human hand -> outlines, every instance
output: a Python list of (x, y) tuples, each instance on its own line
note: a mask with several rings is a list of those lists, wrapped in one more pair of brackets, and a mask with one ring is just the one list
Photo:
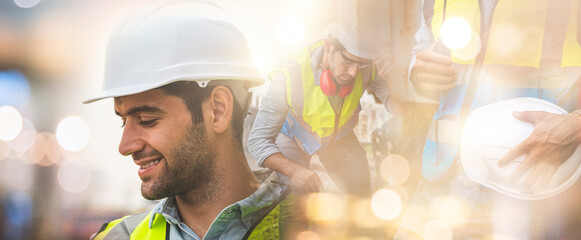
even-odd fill
[(530, 175), (526, 180), (525, 185), (530, 188), (537, 186), (543, 186), (547, 184), (555, 173), (556, 169), (570, 157), (580, 142), (581, 118), (577, 113), (571, 113), (562, 115), (550, 113), (542, 111), (526, 111), (524, 112), (512, 112), (516, 119), (534, 124), (534, 129), (530, 136), (507, 153), (499, 160), (498, 166), (503, 167), (520, 155), (527, 154), (526, 158), (514, 171), (510, 177), (510, 181), (514, 183), (518, 181), (526, 172), (530, 171)]
[(302, 192), (319, 192), (322, 184), (317, 174), (313, 170), (302, 167), (297, 165), (293, 170), (289, 177), (291, 178), (292, 185), (297, 191)]
[(435, 44), (432, 45), (429, 50), (424, 50), (417, 53), (415, 62), (412, 69), (410, 78), (414, 86), (419, 93), (435, 99), (442, 93), (449, 90), (455, 86), (457, 70), (451, 66), (451, 62), (450, 57), (442, 53), (440, 53), (434, 50)]

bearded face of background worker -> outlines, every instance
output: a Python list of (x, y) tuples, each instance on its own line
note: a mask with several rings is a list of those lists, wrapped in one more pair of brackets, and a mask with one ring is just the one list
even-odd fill
[(334, 77), (336, 82), (341, 85), (346, 85), (350, 83), (357, 75), (358, 71), (362, 69), (371, 67), (372, 63), (371, 60), (358, 57), (350, 53), (336, 40), (326, 40), (324, 48), (325, 52), (325, 57), (328, 59), (323, 59), (323, 65), (328, 64), (325, 67), (331, 71)]

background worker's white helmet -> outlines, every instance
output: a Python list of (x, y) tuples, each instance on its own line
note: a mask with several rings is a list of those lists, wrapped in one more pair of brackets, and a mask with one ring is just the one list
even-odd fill
[(510, 184), (509, 178), (516, 167), (525, 159), (525, 155), (520, 156), (504, 167), (498, 167), (497, 162), (504, 154), (527, 138), (532, 132), (534, 128), (533, 124), (518, 120), (512, 115), (513, 111), (544, 111), (557, 114), (567, 114), (565, 110), (550, 102), (535, 98), (514, 98), (479, 107), (470, 114), (466, 121), (462, 132), (460, 157), (463, 168), (470, 179), (505, 195), (519, 199), (530, 200), (536, 200), (548, 198), (562, 193), (575, 183), (581, 174), (581, 145), (577, 147), (572, 156), (565, 162), (557, 168), (555, 174), (546, 185), (531, 188), (523, 186), (530, 172), (525, 174), (517, 183)]
[(349, 53), (361, 58), (368, 59), (377, 59), (381, 54), (381, 49), (385, 40), (384, 35), (382, 31), (376, 31), (371, 27), (353, 25), (353, 23), (332, 23), (327, 28), (327, 34), (329, 38), (335, 39), (341, 43)]
[(88, 103), (105, 98), (130, 95), (150, 90), (177, 81), (197, 81), (200, 87), (204, 87), (212, 80), (243, 80), (230, 82), (242, 82), (247, 87), (257, 86), (264, 82), (253, 62), (249, 47), (244, 36), (231, 22), (223, 11), (215, 5), (208, 2), (192, 1), (181, 0), (168, 2), (156, 5), (144, 11), (140, 11), (133, 15), (113, 33), (109, 40), (106, 53), (105, 77), (101, 94), (84, 102)]

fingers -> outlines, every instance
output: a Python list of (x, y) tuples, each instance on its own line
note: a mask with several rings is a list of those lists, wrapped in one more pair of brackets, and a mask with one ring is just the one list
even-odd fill
[(295, 173), (291, 178), (293, 185), (298, 191), (303, 192), (319, 192), (321, 188), (322, 184), (317, 174), (313, 171), (309, 169), (303, 168), (299, 172)]
[(497, 164), (500, 168), (501, 167), (505, 166), (517, 157), (521, 155), (526, 153), (525, 150), (528, 144), (527, 140), (525, 140), (505, 154), (498, 162)]
[(542, 111), (525, 111), (521, 112), (515, 111), (513, 112), (513, 116), (519, 120), (529, 122), (534, 124), (536, 122), (541, 119), (547, 118), (546, 117), (546, 115), (550, 113)]
[(533, 189), (541, 188), (542, 187), (547, 186), (554, 175), (557, 169), (558, 168), (548, 165), (544, 165), (543, 167), (539, 167), (540, 170), (544, 173), (538, 182), (538, 185), (532, 187), (534, 187)]
[(526, 159), (521, 163), (519, 165), (513, 172), (510, 177), (510, 183), (513, 184), (517, 183), (520, 178), (530, 169), (534, 166), (534, 165), (533, 161), (529, 158)]
[(425, 52), (427, 54), (423, 54), (430, 57), (420, 57), (422, 53), (418, 53), (414, 66), (414, 70), (420, 72), (428, 72), (444, 76), (452, 77), (455, 79), (457, 71), (454, 67), (451, 66), (449, 59), (445, 60), (439, 59), (439, 56), (443, 56), (444, 58), (448, 58), (445, 56), (440, 54), (434, 53), (435, 57), (429, 52)]
[(416, 56), (416, 60), (420, 60), (446, 65), (451, 65), (451, 58), (445, 55), (434, 51), (428, 50), (424, 50), (419, 52)]
[(445, 85), (452, 86), (452, 88), (455, 84), (456, 78), (455, 76), (448, 76), (442, 75), (426, 72), (418, 72), (416, 75), (415, 83), (416, 87), (420, 87), (426, 84), (439, 85)]
[(432, 91), (438, 94), (441, 92), (446, 91), (454, 87), (456, 82), (457, 72), (455, 68), (451, 66), (451, 63), (449, 57), (432, 51), (422, 51), (416, 55), (416, 61), (414, 64), (411, 77), (412, 82), (417, 89), (424, 92), (428, 92)]

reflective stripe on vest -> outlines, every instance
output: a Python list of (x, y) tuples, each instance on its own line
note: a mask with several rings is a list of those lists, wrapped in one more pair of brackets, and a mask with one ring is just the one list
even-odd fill
[[(525, 1), (521, 0), (498, 0), (491, 23), (488, 44), (483, 64), (500, 64), (527, 67), (539, 67), (541, 63), (541, 57), (549, 47), (542, 44), (552, 44), (544, 40), (547, 23), (562, 24), (567, 24), (566, 33), (561, 41), (563, 49), (557, 49), (562, 56), (560, 67), (575, 66), (581, 66), (581, 46), (577, 36), (581, 28), (578, 25), (579, 0), (559, 1), (561, 3), (570, 5), (564, 6), (565, 13), (551, 9), (553, 2), (546, 0)], [(446, 11), (446, 18), (459, 17), (468, 21), (476, 35), (480, 32), (481, 22), (480, 11), (478, 1), (447, 0)], [(439, 38), (444, 6), (444, 0), (436, 0), (434, 6), (434, 13), (431, 24), (435, 40)], [(456, 56), (453, 50), (452, 61), (461, 64), (474, 64), (474, 58), (465, 60)]]
[(370, 69), (358, 71), (352, 92), (348, 96), (343, 99), (343, 103), (339, 115), (336, 114), (326, 95), (320, 89), (316, 83), (311, 64), (312, 52), (323, 46), (324, 39), (313, 44), (308, 48), (304, 49), (287, 59), (283, 60), (279, 66), (273, 69), (270, 75), (272, 77), (278, 72), (284, 74), (286, 78), (285, 82), (286, 96), (287, 104), (291, 109), (283, 127), (282, 132), (288, 136), (295, 139), (303, 150), (309, 154), (313, 154), (318, 149), (330, 143), (334, 140), (345, 136), (351, 132), (358, 122), (358, 115), (361, 109), (359, 103), (360, 99), (368, 85), (374, 80), (375, 72), (375, 65)]

